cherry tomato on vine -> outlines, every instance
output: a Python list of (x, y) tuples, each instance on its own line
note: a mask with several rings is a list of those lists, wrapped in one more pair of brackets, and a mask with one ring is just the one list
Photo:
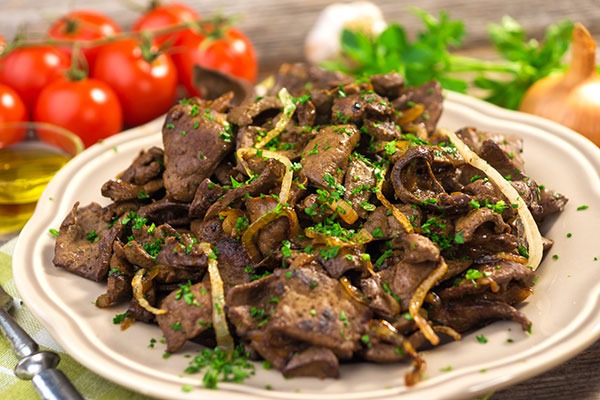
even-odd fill
[[(8, 86), (0, 84), (0, 126), (7, 123), (18, 122), (22, 122), (27, 120), (27, 111), (25, 105), (18, 95), (17, 92)], [(0, 133), (0, 149), (1, 149), (19, 141), (24, 137), (25, 133), (23, 129), (16, 127), (4, 126)]]
[[(199, 14), (192, 8), (187, 5), (180, 3), (170, 3), (165, 5), (160, 4), (152, 7), (135, 21), (132, 27), (133, 32), (138, 32), (145, 31), (150, 32), (163, 28), (199, 20)], [(154, 36), (154, 43), (159, 46), (168, 45), (174, 45), (181, 36), (180, 31), (161, 35)]]
[(105, 83), (96, 79), (86, 78), (78, 80), (70, 80), (65, 77), (55, 81), (46, 87), (40, 94), (35, 108), (34, 117), (36, 121), (51, 123), (63, 127), (80, 136), (86, 148), (99, 140), (110, 136), (122, 130), (122, 111), (117, 97), (113, 90)]
[(201, 95), (193, 85), (193, 66), (197, 64), (209, 68), (241, 78), (253, 83), (257, 75), (257, 59), (253, 45), (247, 37), (242, 32), (235, 28), (218, 24), (216, 28), (209, 26), (205, 29), (211, 33), (207, 35), (195, 29), (183, 31), (180, 39), (175, 47), (172, 56), (176, 64), (180, 82), (184, 85), (190, 95)]
[(63, 53), (53, 47), (45, 45), (31, 46), (17, 47), (1, 57), (0, 58), (0, 82), (13, 88), (19, 95), (26, 107), (29, 113), (32, 113), (37, 99), (41, 90), (51, 82), (61, 77), (70, 65), (70, 59)]
[[(80, 42), (91, 41), (115, 35), (121, 32), (121, 29), (113, 19), (99, 12), (88, 10), (75, 10), (67, 14), (53, 23), (48, 30), (48, 35), (52, 38), (73, 42)], [(101, 46), (88, 47), (82, 46), (81, 50), (90, 68), (94, 65), (95, 56)], [(60, 48), (70, 56), (72, 52), (72, 46)]]
[(158, 53), (148, 44), (140, 43), (133, 39), (125, 39), (107, 45), (98, 53), (92, 77), (105, 82), (114, 90), (120, 102), (123, 112), (125, 126), (133, 126), (145, 123), (167, 112), (174, 103), (177, 93), (177, 73), (173, 62), (170, 57), (163, 53)]
[(9, 122), (19, 122), (27, 120), (27, 111), (25, 105), (19, 96), (17, 92), (8, 86), (0, 83), (0, 123)]

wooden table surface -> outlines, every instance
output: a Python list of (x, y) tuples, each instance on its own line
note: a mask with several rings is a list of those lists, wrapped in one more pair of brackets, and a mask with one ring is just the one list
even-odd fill
[[(268, 0), (252, 1), (182, 0), (196, 8), (204, 17), (219, 13), (241, 17), (236, 25), (245, 32), (255, 44), (262, 72), (266, 74), (282, 62), (303, 61), (303, 40), (321, 10), (334, 1), (308, 0)], [(449, 11), (451, 17), (465, 21), (467, 29), (464, 51), (474, 56), (493, 57), (493, 53), (488, 44), (486, 28), (489, 23), (498, 23), (503, 15), (510, 15), (525, 27), (528, 34), (540, 38), (546, 26), (563, 18), (581, 22), (597, 37), (600, 33), (600, 0), (565, 1), (561, 0), (423, 0), (413, 3), (435, 15), (441, 10)], [(487, 398), (493, 400), (571, 399), (584, 400), (600, 399), (600, 340), (580, 354), (545, 373), (499, 391)], [(85, 1), (63, 0), (0, 0), (0, 34), (10, 39), (19, 28), (31, 33), (42, 32), (49, 22), (69, 9), (90, 8), (109, 14), (126, 30), (139, 14), (137, 10), (127, 7), (127, 3), (145, 4), (144, 0), (89, 0)], [(397, 21), (403, 24), (410, 34), (420, 28), (420, 21), (409, 12), (407, 3), (395, 0), (374, 1), (384, 13), (388, 21)]]

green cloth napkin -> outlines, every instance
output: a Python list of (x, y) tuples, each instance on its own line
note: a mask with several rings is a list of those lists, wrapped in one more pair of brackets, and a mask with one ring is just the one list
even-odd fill
[[(15, 300), (14, 306), (11, 312), (16, 321), (37, 341), (41, 348), (51, 350), (60, 354), (59, 368), (66, 374), (80, 392), (86, 399), (95, 400), (131, 399), (140, 400), (148, 398), (132, 392), (101, 377), (84, 367), (67, 354), (54, 340), (49, 333), (35, 318), (21, 300), (14, 283), (12, 272), (12, 255), (17, 239), (13, 239), (0, 248), (0, 283), (3, 287)], [(19, 380), (13, 373), (17, 360), (10, 345), (4, 335), (0, 334), (0, 399), (17, 399), (21, 400), (34, 399), (40, 399), (31, 382)]]

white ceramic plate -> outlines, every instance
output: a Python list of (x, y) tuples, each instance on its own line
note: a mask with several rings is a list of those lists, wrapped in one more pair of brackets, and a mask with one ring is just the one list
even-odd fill
[[(588, 141), (567, 129), (542, 119), (504, 110), (466, 96), (448, 93), (441, 125), (453, 129), (468, 125), (499, 132), (520, 134), (525, 140), (526, 172), (539, 182), (566, 195), (570, 200), (563, 214), (544, 225), (544, 233), (555, 241), (555, 245), (540, 267), (535, 292), (520, 309), (533, 321), (532, 334), (525, 333), (513, 322), (497, 322), (456, 342), (423, 353), (428, 364), (426, 380), (411, 388), (405, 387), (402, 380), (409, 364), (379, 365), (363, 363), (342, 366), (340, 380), (306, 378), (284, 379), (278, 371), (266, 370), (258, 363), (256, 375), (242, 384), (220, 384), (218, 391), (201, 389), (201, 375), (187, 375), (182, 372), (195, 348), (190, 344), (180, 353), (163, 360), (164, 344), (149, 349), (149, 342), (162, 336), (158, 327), (138, 323), (123, 333), (111, 320), (125, 309), (100, 310), (92, 304), (105, 287), (56, 268), (52, 264), (54, 239), (47, 230), (57, 228), (77, 200), (84, 205), (92, 201), (108, 204), (100, 195), (100, 185), (127, 167), (141, 149), (161, 144), (158, 123), (115, 136), (77, 156), (52, 181), (43, 195), (33, 217), (21, 233), (14, 254), (14, 276), (19, 291), (26, 303), (67, 352), (88, 368), (110, 380), (144, 394), (161, 398), (260, 399), (378, 399), (469, 398), (501, 388), (541, 373), (570, 358), (600, 337), (600, 158), (600, 150)], [(475, 339), (477, 334), (484, 334), (489, 343), (482, 344)], [(183, 385), (195, 385), (191, 393), (182, 392)], [(576, 210), (581, 205), (590, 206), (585, 210)]]

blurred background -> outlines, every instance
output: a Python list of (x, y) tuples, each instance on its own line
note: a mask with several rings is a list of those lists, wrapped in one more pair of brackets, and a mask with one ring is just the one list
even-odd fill
[[(467, 52), (474, 51), (480, 56), (495, 57), (488, 44), (487, 25), (491, 23), (499, 23), (503, 15), (510, 15), (525, 27), (528, 35), (541, 38), (547, 26), (564, 18), (583, 23), (597, 39), (600, 34), (600, 0), (422, 0), (415, 2), (392, 0), (372, 1), (380, 8), (388, 22), (400, 22), (410, 34), (421, 28), (421, 22), (409, 10), (411, 6), (417, 6), (436, 16), (442, 10), (447, 11), (452, 19), (459, 19), (465, 22), (467, 33), (462, 51)], [(289, 62), (303, 60), (303, 43), (308, 32), (325, 6), (336, 2), (320, 0), (258, 0), (248, 1), (186, 0), (185, 3), (193, 7), (205, 18), (218, 13), (239, 18), (236, 25), (245, 33), (255, 45), (258, 55), (261, 74), (267, 73), (283, 61)], [(103, 12), (114, 18), (119, 25), (126, 30), (150, 1), (134, 0), (1, 0), (0, 5), (0, 32), (8, 41), (19, 28), (31, 32), (42, 32), (54, 20), (70, 10), (78, 8), (88, 8)]]

